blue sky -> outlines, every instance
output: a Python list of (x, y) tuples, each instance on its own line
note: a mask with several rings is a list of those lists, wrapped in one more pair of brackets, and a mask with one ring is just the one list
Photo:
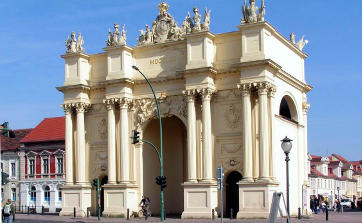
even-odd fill
[[(54, 0), (0, 0), (0, 81), (1, 85), (0, 106), (0, 121), (9, 121), (12, 128), (28, 128), (36, 126), (43, 118), (64, 115), (60, 105), (62, 101), (62, 94), (55, 89), (56, 86), (62, 86), (64, 79), (64, 62), (60, 57), (65, 51), (64, 42), (71, 31), (81, 31), (84, 37), (86, 52), (91, 54), (103, 52), (108, 29), (113, 27), (114, 22), (126, 25), (129, 46), (135, 45), (139, 34), (138, 30), (143, 29), (145, 24), (151, 24), (158, 12), (157, 6), (162, 0), (74, 0), (70, 1)], [(310, 42), (304, 49), (310, 55), (306, 60), (306, 80), (315, 88), (307, 95), (311, 106), (309, 113), (309, 151), (314, 154), (340, 153), (350, 160), (362, 159), (362, 55), (362, 24), (362, 1), (358, 0), (345, 1), (329, 0), (266, 0), (266, 19), (285, 36), (295, 31), (298, 39), (303, 33)], [(229, 0), (225, 1), (215, 0), (167, 0), (170, 12), (180, 24), (187, 13), (195, 6), (211, 9), (211, 31), (215, 33), (235, 31), (240, 22), (242, 0)]]

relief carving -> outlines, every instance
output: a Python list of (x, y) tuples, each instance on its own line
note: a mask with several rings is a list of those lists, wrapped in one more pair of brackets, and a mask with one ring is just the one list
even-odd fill
[[(134, 101), (132, 109), (134, 112), (134, 125), (138, 127), (144, 123), (148, 119), (157, 117), (157, 112), (156, 105), (154, 99), (148, 98), (139, 99)], [(187, 111), (186, 108), (186, 103), (183, 96), (171, 96), (163, 99), (159, 101), (161, 116), (164, 117), (170, 117), (173, 115), (186, 118)]]
[(221, 152), (224, 153), (235, 153), (239, 151), (240, 151), (241, 148), (241, 144), (230, 143), (228, 144), (222, 144), (221, 147)]
[(106, 152), (104, 151), (95, 151), (95, 159), (93, 167), (91, 171), (92, 174), (93, 172), (93, 177), (96, 177), (101, 175), (106, 174), (107, 170), (107, 165), (108, 157)]
[(234, 106), (236, 105), (230, 105), (226, 111), (224, 113), (224, 117), (228, 127), (233, 130), (240, 127), (241, 122), (240, 124), (241, 113), (240, 109), (238, 109)]
[(98, 134), (100, 139), (104, 141), (107, 140), (108, 135), (107, 130), (107, 122), (105, 118), (104, 118), (100, 120), (97, 126), (97, 128)]

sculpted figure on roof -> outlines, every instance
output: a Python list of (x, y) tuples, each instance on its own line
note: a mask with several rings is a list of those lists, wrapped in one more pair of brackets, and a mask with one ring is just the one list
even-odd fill
[(262, 0), (262, 3), (260, 9), (256, 6), (255, 1), (256, 0), (250, 0), (249, 3), (249, 7), (247, 4), (246, 0), (244, 0), (244, 5), (242, 6), (242, 10), (243, 16), (242, 23), (254, 23), (264, 21), (265, 11), (265, 7), (264, 0)]
[(66, 53), (79, 53), (84, 52), (84, 48), (83, 47), (84, 41), (82, 36), (80, 32), (79, 32), (78, 36), (78, 40), (77, 40), (75, 32), (71, 32), (71, 36), (69, 37), (68, 35), (68, 37), (65, 43), (66, 43)]
[(106, 40), (107, 46), (108, 47), (113, 46), (117, 46), (126, 45), (126, 36), (125, 25), (123, 25), (122, 31), (120, 34), (119, 28), (119, 24), (115, 23), (114, 26), (114, 31), (112, 35), (112, 33), (110, 29), (109, 28), (108, 35), (108, 39)]

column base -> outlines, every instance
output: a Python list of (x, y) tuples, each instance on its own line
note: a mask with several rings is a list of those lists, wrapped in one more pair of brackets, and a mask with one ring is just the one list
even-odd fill
[(76, 210), (76, 217), (85, 217), (87, 214), (87, 208), (92, 206), (91, 205), (91, 191), (92, 187), (89, 185), (66, 185), (62, 187), (63, 194), (62, 201), (62, 210), (59, 215), (62, 216), (73, 216), (74, 212), (74, 207)]
[[(184, 210), (181, 217), (183, 219), (212, 219), (212, 210), (218, 206), (218, 196), (217, 185), (214, 183), (193, 183), (187, 182), (183, 184), (184, 190)], [(215, 217), (217, 217), (217, 213), (215, 210)]]
[(130, 215), (134, 211), (138, 211), (138, 202), (137, 189), (137, 185), (133, 184), (118, 184), (114, 185), (112, 184), (108, 184), (103, 186), (104, 192), (104, 207), (103, 216), (112, 217), (126, 217), (128, 208), (130, 211)]
[(242, 181), (238, 182), (239, 188), (239, 211), (237, 214), (237, 218), (239, 219), (268, 218), (269, 216), (273, 193), (276, 191), (276, 184), (270, 183), (260, 182), (250, 183)]

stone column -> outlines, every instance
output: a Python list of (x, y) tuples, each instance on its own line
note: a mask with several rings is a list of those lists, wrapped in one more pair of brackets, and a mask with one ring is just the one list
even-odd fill
[(129, 167), (130, 169), (129, 162), (130, 157), (129, 154), (129, 136), (130, 138), (128, 123), (128, 111), (129, 99), (127, 98), (121, 98), (119, 102), (120, 108), (120, 136), (121, 166), (121, 183), (128, 183), (129, 181)]
[(72, 118), (73, 106), (70, 104), (65, 104), (61, 106), (63, 106), (65, 113), (65, 117), (66, 121), (65, 125), (66, 125), (65, 139), (65, 143), (66, 163), (66, 176), (65, 183), (66, 185), (70, 185), (74, 184), (73, 177), (73, 125)]
[(86, 170), (85, 143), (85, 137), (84, 118), (84, 114), (86, 110), (89, 106), (89, 104), (83, 103), (76, 103), (77, 119), (77, 151), (76, 170), (77, 174), (76, 181), (77, 184), (83, 185), (88, 183), (86, 180)]
[(185, 96), (187, 101), (188, 114), (187, 119), (188, 117), (187, 124), (187, 166), (188, 164), (187, 173), (187, 181), (190, 182), (197, 182), (196, 164), (197, 160), (196, 149), (196, 121), (195, 100), (195, 95), (196, 91), (194, 90), (187, 90), (182, 92)]
[(276, 175), (277, 166), (280, 163), (276, 162), (277, 152), (276, 150), (281, 148), (276, 148), (272, 145), (274, 145), (273, 139), (276, 137), (274, 137), (276, 134), (276, 128), (274, 120), (275, 116), (274, 108), (276, 88), (274, 86), (270, 88), (268, 92), (268, 95), (270, 99), (270, 111), (269, 119), (270, 117), (270, 122), (269, 122), (271, 126), (270, 127), (271, 130), (270, 135), (270, 139), (271, 145), (269, 145), (270, 151), (270, 170), (269, 174), (271, 179), (273, 182), (277, 182)]
[(213, 156), (212, 143), (211, 122), (211, 111), (210, 106), (211, 96), (213, 92), (213, 90), (209, 88), (205, 88), (200, 90), (200, 92), (202, 96), (202, 137), (203, 159), (203, 180), (206, 181), (212, 181), (213, 179)]
[(253, 175), (252, 170), (253, 166), (252, 145), (252, 126), (251, 103), (251, 98), (250, 100), (251, 92), (251, 84), (241, 84), (237, 86), (241, 90), (242, 94), (242, 120), (244, 125), (243, 132), (243, 144), (244, 154), (243, 167), (244, 171), (243, 175), (243, 181), (248, 182), (253, 182)]
[(268, 116), (269, 118), (268, 109), (268, 100), (267, 95), (270, 84), (266, 82), (260, 82), (262, 83), (257, 83), (256, 88), (257, 86), (259, 98), (259, 150), (260, 148), (259, 157), (259, 164), (260, 168), (259, 179), (261, 181), (269, 181), (270, 178), (269, 173), (269, 123)]
[(115, 122), (115, 115), (114, 111), (115, 105), (115, 99), (106, 99), (105, 102), (107, 107), (108, 115), (108, 184), (116, 184), (116, 141)]

